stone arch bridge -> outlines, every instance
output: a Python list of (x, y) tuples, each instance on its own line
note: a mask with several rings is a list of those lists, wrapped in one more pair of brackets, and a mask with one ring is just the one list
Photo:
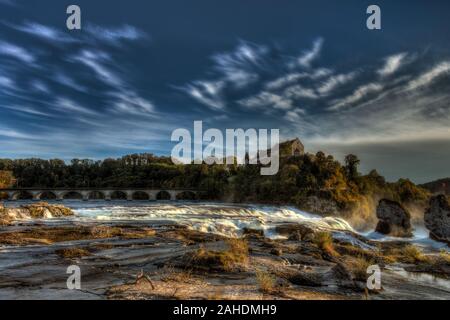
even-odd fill
[(69, 199), (90, 200), (94, 199), (109, 200), (126, 200), (130, 201), (135, 200), (197, 200), (201, 191), (192, 189), (161, 189), (133, 188), (11, 188), (9, 189), (0, 189), (0, 194), (3, 194), (4, 199), (11, 201), (23, 199), (42, 200), (60, 200)]

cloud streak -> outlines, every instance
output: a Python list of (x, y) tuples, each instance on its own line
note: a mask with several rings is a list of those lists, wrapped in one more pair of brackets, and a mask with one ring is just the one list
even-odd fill
[(330, 107), (329, 110), (337, 110), (350, 105), (358, 102), (370, 95), (379, 92), (383, 90), (383, 86), (381, 84), (377, 83), (370, 83), (361, 86), (356, 89), (351, 95), (339, 100)]
[(317, 90), (320, 94), (324, 96), (328, 95), (333, 92), (332, 91), (336, 89), (340, 86), (344, 85), (350, 82), (355, 79), (358, 73), (356, 72), (349, 72), (351, 73), (333, 75), (331, 76), (320, 85)]
[(92, 39), (96, 39), (110, 44), (117, 45), (122, 41), (135, 41), (144, 39), (148, 38), (146, 33), (131, 25), (126, 24), (119, 27), (106, 27), (90, 24), (86, 27), (86, 31), (88, 32)]
[(376, 72), (380, 75), (380, 76), (385, 77), (393, 74), (403, 66), (406, 62), (405, 62), (407, 55), (407, 53), (400, 53), (398, 54), (392, 55), (386, 58), (384, 66)]
[(62, 32), (55, 28), (35, 22), (26, 21), (21, 25), (9, 25), (13, 28), (19, 31), (35, 36), (44, 40), (49, 41), (52, 43), (70, 43), (79, 42), (79, 40), (66, 34), (66, 33)]
[(36, 59), (35, 58), (30, 52), (19, 46), (6, 42), (0, 40), (0, 55), (8, 56), (10, 58), (15, 59), (28, 64), (32, 64), (34, 63)]
[(317, 59), (320, 55), (324, 41), (323, 38), (319, 38), (314, 41), (313, 46), (310, 50), (304, 52), (297, 60), (298, 65), (307, 68), (311, 67), (312, 62)]
[(408, 87), (407, 85), (407, 90), (415, 90), (429, 85), (439, 78), (445, 76), (450, 76), (450, 61), (446, 61), (440, 63), (428, 71), (424, 73), (417, 78), (409, 82)]

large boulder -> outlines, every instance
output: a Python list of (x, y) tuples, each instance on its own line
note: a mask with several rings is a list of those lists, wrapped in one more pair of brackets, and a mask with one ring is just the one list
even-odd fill
[(279, 234), (285, 236), (287, 236), (289, 240), (302, 241), (310, 241), (312, 238), (314, 234), (314, 230), (310, 227), (304, 224), (292, 223), (285, 223), (287, 224), (283, 224), (276, 226), (275, 231)]
[(436, 240), (445, 242), (450, 243), (450, 206), (446, 196), (442, 195), (438, 195), (431, 198), (429, 203), (429, 207), (425, 210), (424, 219), (426, 228), (430, 231), (430, 237)]
[(379, 201), (376, 213), (379, 221), (376, 227), (376, 231), (383, 234), (399, 237), (408, 237), (412, 236), (411, 215), (400, 203), (386, 199), (383, 199)]

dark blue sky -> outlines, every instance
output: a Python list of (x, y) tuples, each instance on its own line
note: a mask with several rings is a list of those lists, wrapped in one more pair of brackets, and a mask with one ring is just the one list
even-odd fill
[[(301, 137), (309, 152), (322, 150), (340, 158), (351, 151), (361, 157), (363, 171), (375, 168), (390, 179), (408, 177), (418, 182), (449, 176), (450, 138), (450, 44), (448, 40), (450, 25), (448, 1), (326, 1), (236, 0), (94, 1), (0, 0), (0, 157), (87, 158), (114, 157), (133, 152), (150, 152), (169, 155), (173, 144), (169, 137), (174, 128), (192, 128), (193, 120), (203, 120), (206, 128), (280, 128), (283, 138)], [(66, 27), (66, 7), (77, 3), (82, 9), (82, 31), (69, 31)], [(382, 9), (382, 30), (371, 31), (366, 28), (366, 7), (377, 3)]]

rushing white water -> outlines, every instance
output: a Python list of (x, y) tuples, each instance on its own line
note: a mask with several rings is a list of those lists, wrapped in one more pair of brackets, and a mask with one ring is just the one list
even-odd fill
[[(281, 237), (275, 231), (276, 226), (285, 223), (297, 223), (304, 224), (314, 229), (334, 231), (334, 236), (361, 246), (365, 245), (346, 231), (358, 233), (366, 238), (378, 241), (407, 241), (423, 247), (438, 249), (449, 249), (445, 244), (431, 240), (428, 236), (428, 232), (422, 227), (416, 227), (412, 238), (396, 238), (387, 236), (374, 232), (357, 232), (345, 219), (334, 217), (323, 217), (302, 211), (292, 207), (214, 203), (183, 202), (113, 201), (91, 201), (87, 202), (66, 200), (63, 204), (73, 209), (76, 215), (62, 218), (85, 222), (124, 222), (131, 221), (145, 223), (166, 222), (184, 225), (194, 230), (228, 236), (240, 236), (245, 228), (262, 230), (267, 237), (274, 238)], [(10, 205), (17, 206), (24, 203), (15, 202)]]
[(280, 207), (202, 203), (122, 203), (97, 203), (75, 204), (76, 219), (87, 221), (92, 220), (102, 221), (135, 220), (152, 222), (159, 221), (168, 221), (186, 226), (195, 230), (229, 236), (237, 236), (241, 234), (244, 228), (263, 230), (267, 236), (275, 237), (274, 228), (281, 223), (294, 222), (307, 224), (316, 229), (339, 230), (353, 231), (352, 227), (343, 219), (330, 217), (324, 218), (289, 207)]
[[(161, 202), (154, 202), (94, 201), (87, 202), (77, 201), (64, 201), (63, 204), (73, 209), (76, 214), (72, 217), (64, 217), (64, 219), (72, 219), (76, 221), (97, 222), (121, 221), (158, 222), (170, 222), (183, 225), (195, 230), (229, 236), (237, 236), (241, 234), (244, 228), (263, 230), (267, 236), (275, 237), (274, 228), (280, 224), (293, 222), (306, 224), (315, 229), (353, 231), (353, 229), (344, 219), (332, 217), (322, 217), (290, 207), (281, 207), (254, 205), (238, 205), (218, 203)], [(14, 203), (15, 207), (21, 203)]]

